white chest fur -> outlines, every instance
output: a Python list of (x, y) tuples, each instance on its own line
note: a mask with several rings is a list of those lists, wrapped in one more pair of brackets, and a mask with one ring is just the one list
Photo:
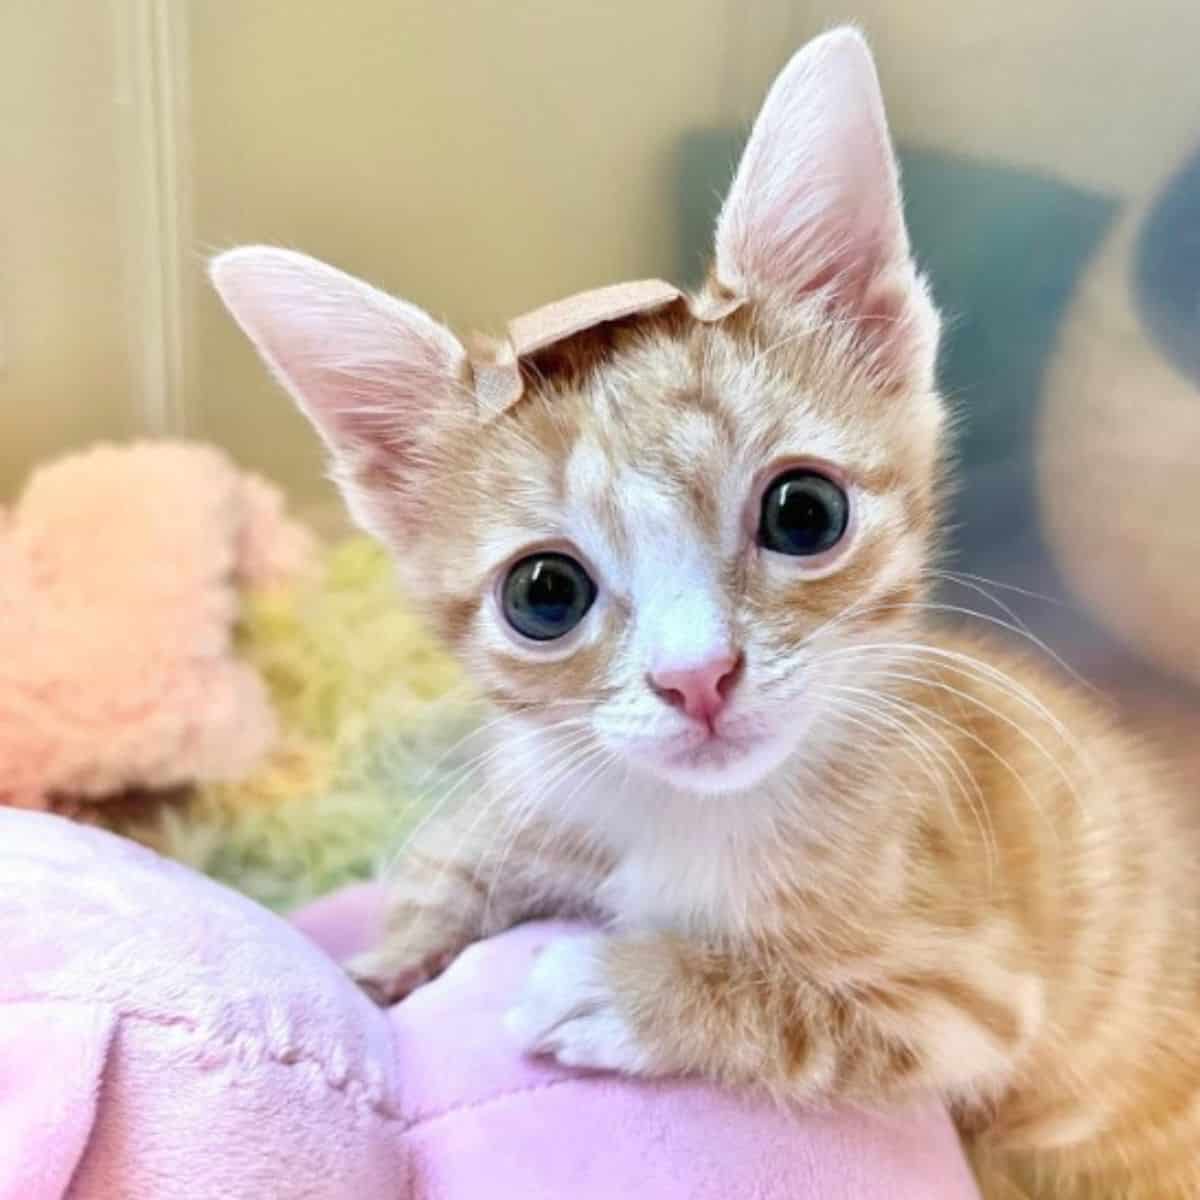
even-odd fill
[(728, 797), (688, 797), (663, 805), (655, 815), (645, 815), (625, 840), (617, 865), (602, 891), (602, 901), (620, 927), (639, 929), (672, 929), (699, 935), (720, 936), (747, 930), (753, 914), (763, 912), (764, 889), (771, 887), (772, 872), (757, 823), (720, 806)]

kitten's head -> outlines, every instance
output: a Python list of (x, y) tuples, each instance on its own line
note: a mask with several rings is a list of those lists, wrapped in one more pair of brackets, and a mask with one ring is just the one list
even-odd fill
[(214, 283), (240, 323), (323, 436), (352, 513), (396, 552), (403, 581), (497, 704), (687, 790), (715, 792), (745, 788), (796, 757), (819, 757), (842, 735), (853, 737), (856, 690), (875, 685), (864, 648), (902, 641), (933, 553), (942, 407), (933, 387), (938, 319), (910, 253), (877, 78), (866, 45), (854, 31), (837, 31), (811, 43), (792, 60), (767, 97), (719, 219), (708, 299), (744, 301), (723, 319), (699, 321), (683, 303), (576, 335), (525, 362), (525, 395), (499, 417), (479, 412), (467, 353), (455, 335), (416, 308), (303, 256), (266, 248), (235, 249), (213, 263)]

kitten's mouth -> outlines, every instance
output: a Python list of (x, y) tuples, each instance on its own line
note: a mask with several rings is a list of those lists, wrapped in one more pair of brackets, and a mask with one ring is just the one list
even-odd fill
[(735, 717), (712, 725), (692, 728), (663, 744), (660, 751), (660, 763), (670, 773), (692, 778), (707, 776), (711, 782), (717, 782), (728, 776), (741, 776), (760, 758), (773, 740), (769, 729), (753, 719)]
[(733, 738), (710, 729), (702, 732), (698, 737), (692, 736), (682, 745), (670, 749), (664, 757), (667, 764), (677, 769), (700, 770), (721, 770), (743, 759), (757, 744), (756, 740), (744, 738)]
[(790, 751), (790, 744), (768, 724), (758, 719), (741, 717), (719, 723), (717, 729), (692, 727), (667, 737), (627, 745), (624, 749), (654, 773), (680, 788), (701, 793), (720, 793), (743, 790), (754, 785), (777, 767)]

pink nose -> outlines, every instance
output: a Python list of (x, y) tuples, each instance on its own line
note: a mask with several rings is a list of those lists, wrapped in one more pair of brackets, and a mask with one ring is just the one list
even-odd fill
[(650, 686), (665, 702), (681, 710), (695, 720), (710, 724), (725, 705), (741, 674), (743, 662), (741, 654), (722, 654), (696, 666), (655, 671), (647, 678)]

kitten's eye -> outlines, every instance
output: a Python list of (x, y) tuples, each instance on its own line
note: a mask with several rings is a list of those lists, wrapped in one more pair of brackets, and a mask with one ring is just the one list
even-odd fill
[(849, 518), (849, 501), (843, 489), (826, 476), (808, 468), (798, 468), (782, 474), (769, 485), (762, 499), (758, 536), (759, 544), (767, 549), (792, 556), (814, 556), (830, 549), (840, 541), (846, 530)]
[(571, 557), (556, 553), (540, 553), (520, 560), (509, 571), (502, 589), (502, 605), (505, 617), (516, 631), (531, 640), (548, 641), (562, 637), (576, 627), (590, 608), (596, 596), (596, 587), (583, 567)]

